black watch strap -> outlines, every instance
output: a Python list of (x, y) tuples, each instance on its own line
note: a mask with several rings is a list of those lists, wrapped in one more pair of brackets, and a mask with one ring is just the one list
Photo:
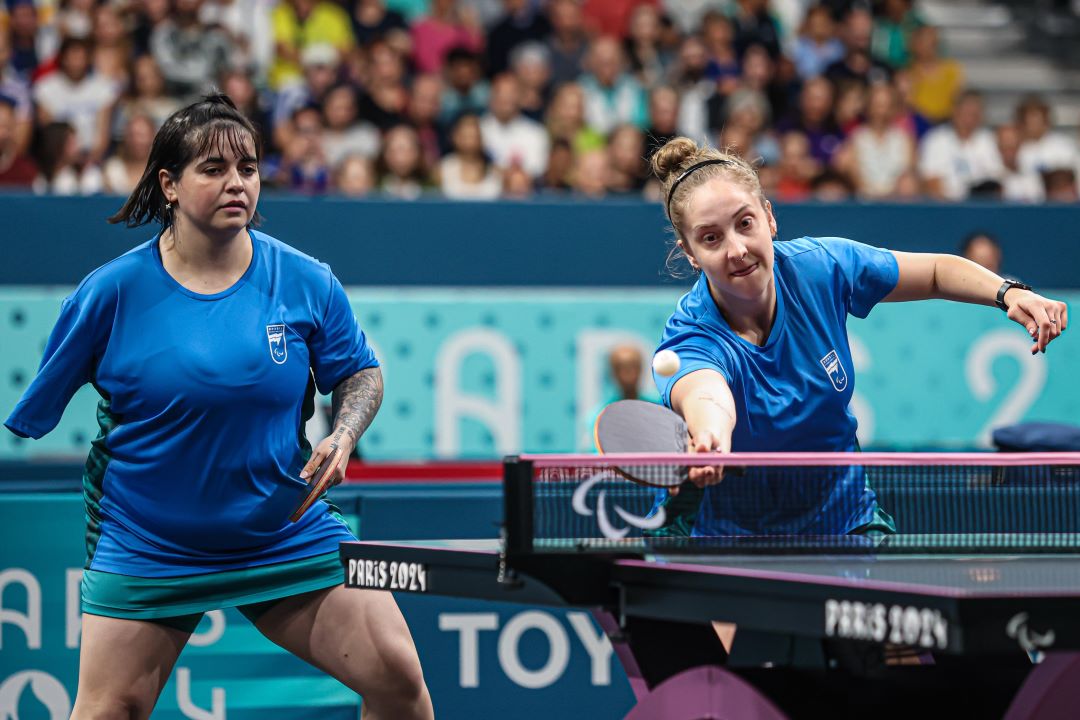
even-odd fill
[(1000, 309), (1007, 312), (1009, 308), (1004, 301), (1004, 297), (1008, 290), (1015, 288), (1026, 290), (1032, 290), (1031, 286), (1015, 280), (1005, 279), (997, 293), (995, 303)]

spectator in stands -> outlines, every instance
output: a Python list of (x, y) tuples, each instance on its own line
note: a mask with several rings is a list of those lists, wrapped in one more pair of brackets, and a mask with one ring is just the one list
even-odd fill
[(797, 131), (789, 131), (780, 138), (780, 156), (775, 177), (774, 189), (771, 195), (780, 201), (793, 202), (803, 201), (811, 195), (812, 181), (821, 172), (821, 164), (810, 155), (810, 144), (804, 133)]
[(533, 178), (540, 176), (544, 171), (549, 149), (549, 139), (542, 125), (525, 117), (520, 111), (520, 90), (516, 78), (508, 73), (497, 77), (493, 80), (488, 113), (484, 115), (480, 122), (484, 148), (498, 168), (504, 169), (514, 165), (519, 166)]
[[(717, 91), (724, 95), (733, 89), (742, 70), (740, 66), (743, 58), (735, 52), (735, 30), (730, 19), (718, 11), (705, 12), (699, 37), (693, 34), (686, 37), (681, 47), (685, 50), (687, 42), (700, 41), (705, 58), (701, 69), (702, 73), (717, 85)], [(697, 65), (696, 51), (692, 57), (695, 62), (687, 62), (683, 58), (684, 64), (693, 67)]]
[(796, 41), (793, 53), (793, 58), (798, 75), (804, 80), (823, 74), (830, 65), (842, 59), (845, 53), (845, 47), (838, 38), (831, 12), (824, 5), (815, 5), (807, 10), (801, 31)]
[(416, 130), (421, 144), (425, 167), (433, 168), (437, 166), (447, 144), (444, 125), (441, 121), (441, 100), (443, 92), (443, 84), (438, 74), (424, 74), (415, 77), (410, 90), (406, 115), (408, 121)]
[(385, 133), (381, 154), (377, 166), (379, 177), (379, 187), (383, 192), (392, 197), (411, 200), (420, 197), (428, 181), (428, 173), (423, 164), (423, 157), (417, 132), (411, 126), (403, 124), (390, 129)]
[(927, 133), (934, 125), (912, 105), (913, 87), (911, 71), (902, 68), (895, 71), (893, 75), (893, 85), (897, 92), (899, 107), (896, 122), (917, 144)]
[(477, 53), (483, 52), (485, 41), (483, 30), (476, 13), (472, 8), (462, 6), (458, 0), (431, 0), (430, 13), (417, 21), (412, 25), (413, 62), (417, 71), (425, 73), (438, 72), (442, 69), (448, 51), (456, 47), (463, 47)]
[(502, 177), (484, 152), (479, 118), (474, 114), (463, 114), (454, 124), (451, 131), (452, 152), (442, 159), (437, 169), (437, 182), (443, 194), (452, 199), (492, 200), (502, 193)]
[(780, 56), (780, 26), (770, 13), (767, 0), (737, 0), (731, 16), (735, 32), (734, 43), (737, 56), (741, 58), (747, 49), (753, 45), (761, 45), (767, 50), (770, 57), (775, 60)]
[(910, 35), (925, 23), (912, 7), (911, 0), (883, 0), (879, 16), (875, 19), (871, 47), (873, 57), (880, 62), (892, 68), (906, 67), (909, 62)]
[(39, 33), (48, 37), (50, 45), (54, 46), (57, 41), (68, 37), (93, 40), (93, 20), (94, 0), (60, 0), (51, 18), (45, 16), (46, 21), (40, 29)]
[(629, 28), (630, 18), (635, 8), (642, 4), (657, 5), (659, 0), (582, 0), (582, 16), (585, 27), (595, 36), (609, 36), (620, 40), (626, 38)]
[(333, 179), (333, 187), (336, 192), (347, 197), (362, 197), (370, 194), (375, 190), (376, 182), (376, 173), (373, 161), (369, 158), (357, 155), (347, 156), (336, 166)]
[(102, 4), (94, 7), (92, 16), (93, 26), (92, 36), (94, 43), (91, 64), (94, 74), (112, 81), (116, 94), (123, 91), (129, 84), (129, 68), (132, 55), (131, 45), (125, 25), (118, 9), (114, 5)]
[(35, 139), (35, 157), (39, 172), (32, 185), (34, 193), (41, 195), (90, 195), (100, 192), (103, 184), (99, 165), (85, 163), (82, 157), (75, 129), (67, 122), (48, 122), (40, 128)]
[(846, 139), (863, 122), (868, 100), (867, 85), (857, 80), (846, 80), (838, 83), (833, 115), (834, 122), (839, 129), (842, 137)]
[(385, 0), (355, 0), (350, 17), (354, 38), (360, 47), (366, 46), (376, 40), (385, 40), (398, 49), (395, 37), (404, 38), (411, 52), (411, 42), (408, 25), (403, 15), (399, 11), (388, 9)]
[(966, 91), (957, 100), (950, 123), (939, 126), (927, 133), (919, 149), (919, 170), (924, 179), (928, 195), (935, 199), (962, 200), (967, 198), (972, 188), (981, 182), (1000, 179), (1004, 170), (994, 137), (991, 131), (983, 126), (983, 103), (981, 95), (974, 91)]
[[(260, 133), (261, 137), (270, 138), (273, 125), (270, 110), (264, 98), (253, 83), (251, 74), (245, 70), (237, 68), (226, 71), (219, 80), (219, 88), (225, 93), (238, 109), (252, 124)], [(160, 128), (160, 123), (155, 117), (155, 125)]]
[(912, 201), (924, 199), (923, 183), (914, 167), (902, 173), (897, 179), (897, 182), (892, 195), (886, 199), (894, 201)]
[(962, 66), (956, 60), (940, 57), (938, 51), (939, 40), (937, 28), (928, 25), (917, 28), (912, 32), (910, 42), (912, 85), (912, 105), (932, 122), (940, 122), (949, 118), (963, 86), (964, 78)]
[(678, 135), (679, 95), (672, 87), (664, 85), (653, 88), (649, 95), (648, 115), (649, 123), (646, 132), (646, 160), (650, 159), (653, 153), (669, 140)]
[(168, 19), (171, 9), (171, 0), (134, 0), (131, 8), (133, 15), (133, 26), (131, 35), (134, 55), (140, 57), (151, 53), (150, 40), (157, 28)]
[(645, 151), (643, 131), (634, 126), (626, 124), (617, 127), (610, 136), (608, 146), (608, 162), (610, 169), (608, 188), (612, 193), (640, 196), (649, 178), (649, 171), (644, 159)]
[(1019, 152), (1021, 145), (1021, 134), (1015, 125), (1006, 124), (998, 127), (996, 131), (996, 140), (1003, 167), (1001, 179), (1003, 200), (1017, 202), (1041, 202), (1045, 196), (1045, 191), (1041, 176), (1035, 172), (1025, 171), (1019, 166)]
[(33, 107), (28, 83), (20, 77), (11, 61), (12, 57), (11, 43), (7, 32), (0, 30), (0, 98), (10, 104), (13, 111), (13, 138), (17, 154), (21, 156), (26, 154), (29, 148), (33, 131)]
[(10, 64), (17, 76), (28, 84), (47, 55), (39, 46), (39, 29), (38, 12), (33, 0), (11, 0), (8, 5), (8, 29), (10, 44)]
[(754, 139), (745, 127), (733, 124), (725, 126), (718, 137), (717, 143), (718, 147), (722, 148), (729, 154), (737, 156), (751, 163), (757, 163), (759, 155), (754, 144)]
[(534, 184), (532, 180), (524, 170), (517, 166), (513, 166), (503, 171), (503, 186), (502, 197), (513, 199), (525, 199), (531, 197), (534, 193)]
[[(173, 8), (168, 18), (156, 26), (150, 38), (150, 50), (165, 78), (169, 94), (183, 98), (192, 96), (208, 89), (228, 66), (232, 50), (227, 36), (220, 29), (205, 26), (199, 19), (199, 10), (204, 0), (173, 0)], [(295, 0), (300, 3), (309, 0)]]
[(265, 0), (206, 0), (200, 11), (200, 18), (206, 25), (219, 27), (228, 38), (231, 50), (229, 62), (230, 69), (240, 69), (251, 75), (260, 86), (265, 86), (276, 53), (273, 24), (273, 12), (276, 5)]
[(38, 172), (33, 159), (19, 148), (18, 133), (19, 123), (15, 104), (6, 97), (0, 97), (0, 188), (30, 188)]
[(852, 81), (858, 81), (865, 85), (889, 80), (890, 71), (888, 67), (874, 59), (871, 54), (871, 46), (873, 27), (873, 20), (869, 11), (860, 7), (853, 7), (844, 18), (842, 37), (844, 48), (844, 53), (841, 59), (827, 66), (824, 75), (837, 84)]
[(1051, 130), (1050, 108), (1038, 95), (1028, 95), (1021, 101), (1016, 110), (1016, 123), (1021, 135), (1021, 141), (1017, 161), (1022, 173), (1042, 174), (1054, 169), (1073, 169), (1077, 167), (1078, 157), (1076, 143), (1067, 135)]
[(536, 42), (529, 42), (518, 45), (510, 55), (510, 68), (518, 82), (521, 94), (520, 103), (522, 113), (531, 120), (542, 123), (551, 95), (551, 75), (550, 52), (544, 44)]
[(555, 139), (551, 144), (547, 166), (544, 174), (538, 182), (540, 188), (547, 191), (561, 192), (570, 190), (573, 171), (575, 154), (569, 142), (562, 139)]
[(362, 84), (364, 90), (360, 99), (360, 116), (384, 132), (389, 128), (407, 121), (406, 113), (409, 101), (409, 93), (405, 84), (407, 76), (406, 60), (385, 41), (375, 41), (367, 49), (368, 62)]
[(850, 200), (854, 193), (854, 186), (849, 178), (844, 174), (834, 169), (828, 168), (815, 177), (811, 184), (811, 191), (813, 199), (822, 202), (844, 202)]
[(614, 386), (614, 393), (602, 404), (601, 408), (613, 402), (626, 399), (638, 399), (657, 403), (661, 402), (653, 383), (647, 381), (642, 389), (642, 377), (647, 375), (644, 355), (638, 346), (624, 343), (614, 346), (608, 354), (610, 378)]
[(753, 148), (754, 160), (769, 166), (778, 162), (780, 154), (779, 144), (769, 125), (769, 116), (770, 106), (764, 95), (759, 91), (747, 89), (740, 89), (730, 95), (725, 108), (725, 127), (737, 127), (747, 134), (750, 144)]
[(1002, 250), (1000, 244), (994, 236), (986, 232), (979, 231), (970, 234), (964, 238), (959, 247), (959, 254), (963, 257), (976, 263), (997, 274), (1001, 274), (1002, 258)]
[(450, 122), (460, 114), (466, 112), (483, 113), (487, 107), (490, 94), (489, 84), (483, 79), (480, 60), (477, 54), (463, 47), (458, 47), (450, 50), (446, 57), (443, 75), (445, 80), (445, 86), (441, 101), (441, 120), (444, 124)]
[[(715, 90), (719, 95), (720, 89), (719, 84), (708, 76), (709, 59), (705, 46), (698, 37), (690, 37), (683, 40), (679, 47), (677, 57), (668, 69), (668, 84), (677, 94), (677, 127), (678, 133), (686, 136), (704, 139), (709, 129), (708, 120), (708, 103)], [(737, 87), (737, 74), (724, 91), (725, 94)]]
[(329, 46), (337, 51), (337, 61), (352, 50), (356, 45), (349, 16), (341, 6), (329, 0), (279, 0), (272, 12), (273, 36), (275, 52), (275, 59), (269, 74), (270, 88), (277, 90), (297, 82), (305, 72), (303, 59), (305, 50), (312, 46)]
[(760, 93), (768, 100), (769, 106), (768, 117), (772, 120), (790, 115), (793, 99), (797, 97), (802, 85), (795, 72), (793, 64), (783, 56), (776, 62), (770, 59), (764, 49), (753, 45), (744, 56), (743, 69), (739, 87), (754, 90)]
[(1075, 170), (1064, 168), (1057, 168), (1046, 171), (1043, 176), (1046, 200), (1051, 202), (1066, 203), (1075, 203), (1079, 200), (1076, 175)]
[(558, 87), (566, 83), (576, 81), (583, 70), (585, 57), (588, 49), (587, 37), (583, 27), (581, 9), (578, 0), (550, 0), (548, 6), (548, 15), (552, 30), (547, 42), (551, 54), (552, 76), (551, 80), (553, 87)]
[(662, 0), (662, 6), (665, 14), (671, 18), (678, 32), (686, 36), (692, 35), (700, 30), (708, 13), (718, 13), (726, 11), (730, 3), (726, 0)]
[(339, 52), (330, 44), (314, 44), (306, 46), (301, 55), (301, 62), (303, 69), (303, 76), (301, 82), (290, 82), (277, 93), (272, 114), (273, 130), (273, 144), (278, 148), (283, 149), (288, 145), (291, 128), (290, 120), (297, 109), (306, 106), (319, 104), (332, 86), (336, 83), (340, 66)]
[(76, 161), (97, 164), (101, 162), (109, 145), (110, 131), (109, 116), (118, 92), (111, 82), (90, 72), (91, 42), (69, 37), (63, 41), (58, 55), (57, 70), (40, 79), (34, 86), (33, 98), (37, 107), (38, 122), (42, 126), (55, 122), (69, 123), (76, 133)]
[(852, 177), (860, 197), (871, 199), (886, 198), (894, 193), (899, 177), (914, 166), (915, 146), (911, 138), (894, 123), (898, 103), (895, 90), (890, 84), (882, 83), (873, 86), (870, 90), (865, 122), (853, 131), (848, 141), (851, 158), (848, 174)]
[(283, 149), (280, 163), (271, 180), (280, 187), (300, 194), (321, 194), (327, 192), (330, 186), (330, 165), (324, 144), (324, 131), (322, 114), (318, 105), (309, 105), (296, 109), (290, 123), (292, 127), (287, 144)]
[(127, 91), (116, 103), (113, 114), (113, 136), (117, 141), (122, 137), (129, 117), (139, 113), (152, 118), (156, 129), (160, 127), (168, 116), (180, 108), (180, 101), (166, 94), (165, 79), (152, 55), (143, 55), (136, 58), (132, 64), (131, 79)]
[(842, 143), (842, 135), (832, 116), (832, 109), (834, 93), (832, 84), (822, 76), (809, 79), (804, 85), (799, 97), (799, 109), (797, 114), (778, 123), (778, 129), (781, 133), (796, 130), (805, 134), (810, 143), (811, 155), (825, 167), (829, 164)]
[(610, 165), (606, 151), (598, 149), (580, 153), (576, 157), (572, 174), (572, 188), (575, 194), (582, 198), (595, 200), (605, 198), (608, 193), (608, 182), (610, 174)]
[(510, 70), (510, 59), (513, 52), (520, 44), (543, 41), (551, 32), (551, 25), (546, 15), (541, 12), (538, 4), (530, 0), (501, 0), (503, 10), (500, 17), (487, 34), (487, 69), (489, 76), (493, 77)]
[(565, 141), (572, 149), (575, 154), (588, 150), (603, 148), (606, 142), (604, 136), (585, 124), (585, 103), (583, 90), (577, 83), (567, 83), (558, 88), (548, 108), (546, 119), (546, 129), (552, 141)]
[(671, 57), (667, 50), (661, 46), (661, 34), (662, 28), (660, 12), (654, 5), (642, 4), (634, 8), (630, 17), (629, 31), (624, 43), (625, 52), (628, 59), (630, 71), (641, 86), (649, 90), (667, 77), (667, 69), (671, 62)]
[(592, 41), (586, 63), (588, 71), (579, 81), (585, 96), (585, 112), (586, 122), (600, 133), (607, 134), (618, 124), (630, 123), (642, 128), (647, 125), (646, 98), (644, 90), (634, 77), (626, 72), (626, 60), (621, 46), (615, 38), (608, 36), (601, 36)]
[(380, 137), (378, 130), (370, 123), (359, 118), (357, 94), (355, 88), (347, 83), (341, 83), (331, 88), (325, 95), (321, 108), (323, 123), (322, 144), (328, 164), (332, 167), (336, 167), (348, 156), (359, 156), (372, 159), (379, 155)]
[(151, 147), (157, 128), (153, 118), (147, 115), (133, 114), (128, 117), (122, 141), (115, 152), (105, 162), (102, 169), (104, 192), (116, 195), (128, 196), (138, 183), (146, 169)]

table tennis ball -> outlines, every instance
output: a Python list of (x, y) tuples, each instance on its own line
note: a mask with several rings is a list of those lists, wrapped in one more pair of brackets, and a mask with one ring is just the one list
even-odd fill
[(668, 377), (673, 375), (679, 370), (680, 362), (678, 355), (673, 351), (668, 349), (664, 349), (655, 354), (652, 361), (652, 367), (657, 374), (664, 377)]

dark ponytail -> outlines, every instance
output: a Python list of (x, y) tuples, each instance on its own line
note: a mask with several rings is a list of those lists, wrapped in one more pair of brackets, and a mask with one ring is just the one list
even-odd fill
[[(238, 156), (248, 154), (247, 139), (253, 143), (256, 159), (261, 160), (262, 151), (260, 135), (250, 120), (239, 111), (229, 97), (217, 91), (203, 97), (200, 101), (176, 111), (166, 120), (155, 136), (143, 175), (121, 209), (107, 220), (112, 224), (124, 223), (128, 227), (136, 227), (155, 221), (160, 223), (163, 230), (173, 224), (173, 214), (161, 189), (159, 174), (163, 168), (176, 180), (189, 163), (220, 143), (227, 143)], [(257, 224), (261, 218), (256, 212), (251, 224)]]

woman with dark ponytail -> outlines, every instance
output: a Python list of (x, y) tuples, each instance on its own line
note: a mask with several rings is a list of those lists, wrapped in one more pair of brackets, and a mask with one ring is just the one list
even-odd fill
[[(259, 134), (225, 95), (214, 94), (171, 115), (156, 136), (141, 180), (111, 223), (161, 225), (154, 237), (91, 273), (63, 303), (38, 374), (5, 424), (17, 436), (39, 438), (54, 428), (75, 390), (90, 381), (99, 393), (99, 437), (93, 442), (83, 481), (87, 515), (87, 559), (82, 582), (82, 631), (79, 680), (73, 718), (148, 718), (176, 660), (205, 611), (236, 606), (268, 638), (363, 695), (365, 718), (431, 718), (433, 711), (411, 635), (390, 593), (344, 589), (338, 546), (353, 535), (330, 502), (318, 502), (292, 523), (290, 516), (306, 495), (312, 472), (339, 447), (352, 448), (378, 411), (384, 389), (378, 364), (330, 268), (256, 229), (260, 150)], [(333, 433), (312, 448), (303, 433), (316, 389), (333, 395)], [(333, 470), (335, 484), (343, 478), (347, 451)]]
[[(1031, 353), (1042, 351), (1067, 328), (1066, 304), (1037, 295), (1026, 285), (1002, 278), (972, 262), (954, 255), (895, 252), (840, 238), (801, 238), (777, 243), (777, 222), (753, 167), (734, 155), (698, 146), (688, 138), (673, 138), (655, 153), (651, 165), (661, 183), (666, 212), (674, 230), (673, 262), (684, 259), (699, 277), (668, 320), (658, 349), (672, 349), (681, 360), (671, 376), (654, 375), (664, 402), (685, 419), (691, 436), (691, 452), (763, 451), (847, 452), (856, 450), (856, 419), (848, 407), (855, 383), (846, 327), (848, 314), (864, 318), (877, 303), (937, 298), (1000, 307), (1032, 337)], [(679, 502), (697, 512), (679, 527), (692, 527), (694, 535), (891, 533), (892, 521), (881, 509), (860, 468), (845, 468), (811, 488), (805, 483), (743, 477), (737, 483), (721, 483), (722, 468), (694, 468), (690, 479), (705, 491), (701, 505)]]

